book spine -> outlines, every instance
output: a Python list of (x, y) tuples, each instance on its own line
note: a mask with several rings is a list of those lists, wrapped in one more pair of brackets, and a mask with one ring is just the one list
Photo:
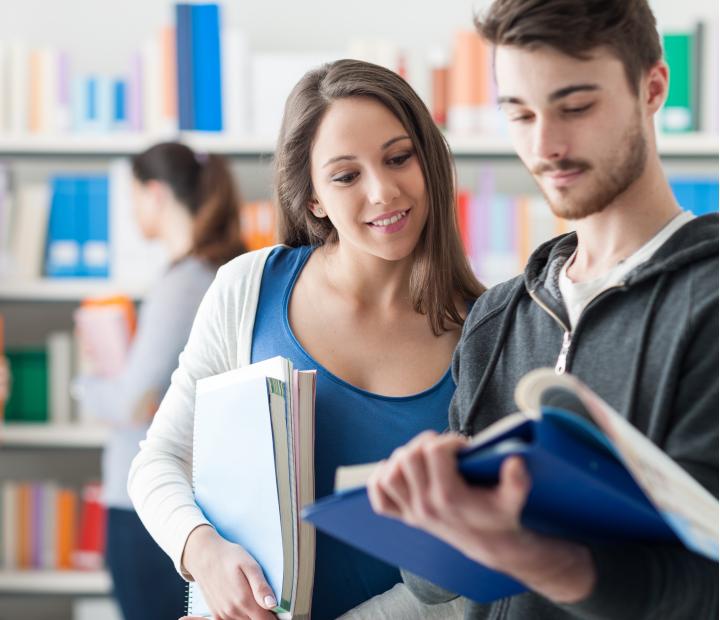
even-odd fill
[(18, 541), (17, 532), (18, 526), (17, 522), (18, 514), (18, 489), (16, 483), (8, 480), (3, 483), (1, 492), (3, 497), (2, 502), (2, 520), (0, 523), (0, 534), (2, 537), (2, 565), (7, 570), (14, 570), (17, 566), (17, 553)]
[(219, 6), (215, 4), (192, 5), (191, 10), (192, 53), (193, 115), (193, 124), (195, 129), (205, 131), (222, 131), (222, 92), (220, 42), (220, 21)]
[(109, 261), (108, 198), (108, 180), (106, 176), (88, 177), (85, 182), (86, 195), (83, 202), (86, 208), (85, 222), (87, 233), (82, 243), (81, 270), (83, 275), (91, 277), (108, 277), (110, 268)]
[(694, 69), (692, 63), (694, 40), (694, 35), (690, 33), (665, 33), (663, 37), (663, 42), (665, 57), (670, 69), (670, 78), (667, 97), (661, 117), (662, 121), (662, 129), (667, 132), (684, 132), (691, 131), (694, 126), (692, 97), (694, 90), (692, 77)]
[(179, 126), (180, 130), (194, 130), (193, 73), (192, 34), (191, 5), (187, 4), (176, 4), (176, 45), (177, 79), (177, 91)]
[(75, 494), (72, 490), (64, 488), (59, 490), (57, 494), (57, 548), (56, 553), (58, 569), (69, 569), (73, 568), (73, 560), (72, 556), (76, 541), (77, 503), (77, 499)]

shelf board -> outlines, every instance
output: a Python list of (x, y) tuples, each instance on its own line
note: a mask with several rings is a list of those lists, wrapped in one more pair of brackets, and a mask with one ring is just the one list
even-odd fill
[(69, 571), (33, 570), (0, 570), (0, 592), (58, 594), (107, 594), (111, 592), (111, 580), (109, 574), (105, 571)]
[[(132, 155), (159, 141), (180, 139), (197, 150), (214, 152), (230, 156), (256, 156), (271, 155), (275, 148), (275, 139), (260, 137), (237, 137), (196, 132), (179, 132), (174, 134), (148, 135), (139, 133), (46, 135), (0, 136), (0, 156), (22, 155), (33, 156), (49, 155), (112, 156)], [(689, 133), (672, 135), (662, 134), (658, 136), (658, 145), (661, 155), (680, 157), (718, 157), (718, 136), (704, 133)], [(456, 135), (448, 134), (447, 138), (454, 155), (462, 157), (515, 157), (509, 138), (504, 136)]]
[(44, 278), (31, 281), (0, 280), (0, 300), (57, 301), (78, 301), (87, 297), (99, 297), (111, 295), (124, 294), (134, 299), (141, 299), (149, 285), (135, 282), (116, 282), (106, 279), (76, 278)]
[(73, 448), (101, 448), (104, 444), (109, 432), (107, 428), (102, 426), (73, 424), (64, 425), (45, 423), (5, 423), (0, 426), (0, 448), (7, 447)]
[(269, 138), (255, 137), (242, 138), (198, 132), (178, 132), (170, 134), (150, 135), (139, 133), (119, 133), (89, 134), (0, 136), (0, 155), (68, 155), (91, 156), (122, 156), (136, 154), (158, 142), (179, 139), (198, 151), (206, 151), (230, 155), (249, 156), (271, 154), (275, 148), (275, 141)]

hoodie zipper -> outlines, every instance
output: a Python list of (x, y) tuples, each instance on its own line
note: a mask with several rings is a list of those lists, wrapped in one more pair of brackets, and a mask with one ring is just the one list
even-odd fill
[[(555, 373), (559, 375), (565, 374), (567, 367), (567, 359), (572, 344), (574, 332), (570, 329), (567, 326), (558, 315), (551, 310), (547, 305), (543, 303), (535, 293), (535, 288), (529, 292), (531, 298), (563, 328), (563, 338), (560, 351), (555, 366)], [(608, 294), (625, 286), (625, 281), (624, 281), (603, 291), (589, 302), (583, 310), (576, 325), (577, 327), (586, 311), (597, 302)]]
[(535, 289), (528, 291), (532, 299), (547, 313), (558, 323), (563, 330), (563, 339), (561, 349), (555, 367), (556, 374), (561, 375), (565, 373), (568, 353), (572, 342), (573, 333), (558, 315), (551, 310), (535, 293)]

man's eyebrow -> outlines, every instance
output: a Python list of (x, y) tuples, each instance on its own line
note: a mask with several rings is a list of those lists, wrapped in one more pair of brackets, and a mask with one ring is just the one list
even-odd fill
[(553, 102), (577, 92), (597, 91), (600, 90), (600, 86), (596, 84), (587, 83), (585, 84), (578, 84), (569, 86), (555, 91), (549, 95), (548, 100), (549, 102)]
[[(348, 155), (340, 155), (332, 158), (327, 161), (323, 164), (323, 168), (333, 163), (340, 161), (350, 161), (358, 159), (356, 156), (347, 154)], [(381, 149), (384, 150), (393, 144), (401, 140), (410, 139), (409, 135), (401, 135), (392, 138), (381, 145)]]
[[(589, 83), (585, 84), (579, 84), (567, 86), (552, 92), (548, 97), (548, 102), (554, 102), (577, 92), (588, 92), (600, 90), (600, 86), (596, 84)], [(508, 104), (521, 105), (525, 103), (521, 98), (513, 96), (499, 96), (497, 100), (498, 105)]]

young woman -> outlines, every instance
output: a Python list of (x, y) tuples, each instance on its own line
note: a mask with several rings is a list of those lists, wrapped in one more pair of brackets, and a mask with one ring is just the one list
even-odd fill
[[(149, 422), (147, 412), (152, 401), (157, 404), (170, 383), (170, 376), (189, 334), (193, 319), (202, 298), (214, 277), (217, 266), (240, 254), (238, 198), (227, 165), (220, 157), (201, 157), (182, 144), (164, 142), (132, 158), (135, 218), (145, 238), (160, 240), (167, 249), (172, 264), (150, 291), (140, 309), (137, 331), (123, 372), (112, 380), (89, 375), (76, 380), (75, 392), (85, 409), (110, 423), (113, 429), (102, 458), (104, 500), (108, 508), (107, 563), (113, 579), (114, 591), (123, 613), (128, 620), (177, 618), (183, 613), (184, 583), (166, 556), (147, 533), (134, 511), (126, 490), (130, 464), (138, 449), (138, 443), (146, 434)], [(92, 357), (92, 348), (86, 344), (86, 349)]]
[[(318, 368), (316, 412), (316, 496), (331, 494), (336, 466), (382, 459), (423, 429), (444, 429), (454, 384), (448, 367), (468, 308), (482, 291), (465, 260), (456, 225), (452, 161), (448, 147), (420, 99), (404, 80), (389, 70), (362, 61), (340, 60), (305, 74), (287, 101), (275, 159), (275, 191), (281, 215), (283, 246), (245, 255), (222, 268), (200, 308), (178, 370), (131, 471), (129, 487), (135, 507), (156, 541), (169, 553), (183, 576), (197, 580), (216, 618), (272, 618), (273, 596), (257, 564), (242, 548), (223, 539), (209, 526), (193, 500), (190, 479), (194, 385), (200, 378), (277, 355), (289, 357), (298, 369)], [(399, 582), (399, 571), (318, 533), (313, 608), (314, 620), (332, 619)]]

